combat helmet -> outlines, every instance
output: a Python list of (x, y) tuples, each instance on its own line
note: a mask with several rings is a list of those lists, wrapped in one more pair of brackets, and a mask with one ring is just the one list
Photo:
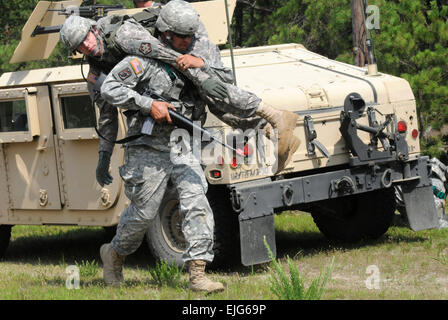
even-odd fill
[(72, 15), (67, 18), (60, 31), (60, 40), (64, 43), (66, 47), (73, 51), (83, 42), (91, 28), (95, 24), (94, 21), (75, 15)]
[(199, 15), (191, 4), (187, 2), (180, 0), (173, 0), (168, 3), (161, 9), (160, 14), (157, 20), (155, 25), (158, 30), (162, 32), (171, 31), (178, 34), (185, 35), (194, 35), (199, 27)]

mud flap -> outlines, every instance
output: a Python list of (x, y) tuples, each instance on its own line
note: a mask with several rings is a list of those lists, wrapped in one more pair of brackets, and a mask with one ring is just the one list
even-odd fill
[(431, 186), (418, 187), (402, 184), (403, 198), (405, 205), (408, 222), (411, 229), (417, 231), (428, 229), (437, 228), (439, 224), (437, 211), (435, 205), (433, 193)]
[(269, 257), (267, 249), (264, 242), (264, 238), (275, 257), (276, 255), (275, 230), (274, 227), (274, 215), (271, 215), (244, 220), (240, 220), (239, 224), (240, 228), (241, 259), (243, 265), (247, 266), (272, 261)]

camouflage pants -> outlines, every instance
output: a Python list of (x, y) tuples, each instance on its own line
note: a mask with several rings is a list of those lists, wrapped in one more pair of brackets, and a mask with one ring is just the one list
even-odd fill
[[(182, 229), (187, 245), (183, 257), (183, 261), (196, 260), (204, 260), (209, 262), (213, 261), (213, 235), (214, 223), (212, 211), (206, 197), (207, 183), (202, 169), (199, 163), (173, 163), (170, 158), (170, 153), (157, 151), (145, 145), (135, 145), (126, 147), (125, 156), (125, 163), (120, 169), (120, 174), (124, 182), (126, 196), (131, 200), (131, 204), (125, 209), (120, 218), (116, 234), (111, 243), (114, 250), (121, 255), (129, 255), (138, 249), (151, 222), (156, 216), (167, 187), (170, 178), (179, 193), (179, 211), (183, 219)], [(191, 152), (186, 156), (192, 158)]]

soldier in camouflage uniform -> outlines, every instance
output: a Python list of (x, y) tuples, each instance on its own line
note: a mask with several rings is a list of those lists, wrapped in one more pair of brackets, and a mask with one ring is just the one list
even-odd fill
[[(189, 268), (191, 289), (211, 292), (225, 289), (221, 283), (212, 281), (205, 276), (205, 264), (213, 260), (213, 232), (214, 226), (213, 213), (206, 197), (207, 182), (200, 163), (200, 159), (195, 159), (191, 150), (184, 151), (178, 156), (173, 149), (174, 141), (170, 141), (170, 135), (175, 126), (165, 121), (164, 111), (168, 108), (174, 109), (193, 120), (200, 120), (205, 114), (205, 103), (198, 98), (198, 93), (194, 86), (189, 85), (189, 81), (174, 69), (156, 60), (129, 55), (114, 67), (105, 80), (101, 89), (102, 97), (110, 104), (131, 111), (127, 116), (128, 131), (127, 136), (139, 137), (125, 144), (125, 163), (119, 170), (125, 186), (125, 192), (131, 203), (122, 214), (117, 228), (117, 232), (111, 243), (103, 245), (100, 251), (104, 266), (104, 278), (107, 284), (118, 284), (123, 280), (122, 269), (124, 257), (132, 253), (139, 247), (150, 224), (156, 215), (170, 179), (177, 189), (179, 196), (179, 211), (183, 218), (182, 229), (187, 245), (183, 257)], [(179, 18), (185, 27), (180, 31), (182, 36), (173, 36), (173, 48), (182, 48), (182, 43), (192, 39), (196, 24), (191, 29), (186, 27), (192, 25), (191, 17)], [(157, 121), (151, 133), (140, 136), (144, 121), (149, 116)], [(170, 103), (153, 99), (149, 93), (154, 93), (180, 102)]]
[[(218, 48), (209, 41), (204, 26), (200, 24), (191, 45), (180, 53), (169, 48), (169, 43), (162, 43), (139, 23), (146, 23), (155, 17), (161, 15), (156, 26), (162, 32), (166, 30), (167, 24), (175, 25), (175, 18), (188, 12), (195, 11), (188, 2), (175, 0), (170, 2), (166, 6), (165, 14), (160, 12), (160, 6), (153, 7), (146, 11), (152, 18), (147, 15), (139, 16), (124, 21), (118, 17), (108, 17), (101, 19), (87, 28), (81, 26), (87, 23), (87, 19), (75, 16), (69, 17), (61, 30), (61, 40), (72, 50), (76, 49), (87, 55), (91, 70), (87, 81), (99, 82), (101, 71), (106, 74), (126, 53), (158, 59), (178, 68), (198, 87), (202, 98), (207, 102), (210, 110), (222, 120), (233, 126), (237, 126), (243, 129), (256, 126), (261, 127), (266, 124), (265, 118), (270, 124), (268, 131), (278, 130), (278, 152), (279, 156), (278, 167), (278, 172), (288, 163), (291, 156), (299, 146), (300, 140), (292, 135), (298, 116), (294, 113), (277, 110), (265, 104), (255, 95), (230, 84), (233, 80), (231, 71), (223, 66)], [(103, 140), (100, 143), (99, 180), (99, 184), (110, 183), (111, 178), (106, 169), (108, 165), (113, 145)], [(100, 116), (99, 128), (101, 133), (107, 130), (112, 141), (116, 136), (118, 126), (109, 119), (104, 119)], [(83, 46), (84, 41), (90, 37), (96, 45)], [(108, 107), (99, 99), (100, 114), (102, 109)]]

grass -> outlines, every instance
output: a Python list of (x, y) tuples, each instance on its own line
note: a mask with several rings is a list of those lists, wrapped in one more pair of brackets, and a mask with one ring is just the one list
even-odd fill
[[(273, 263), (245, 268), (237, 263), (230, 264), (228, 270), (208, 271), (210, 278), (223, 282), (227, 288), (222, 292), (206, 295), (202, 293), (192, 292), (188, 289), (188, 275), (157, 263), (151, 256), (145, 244), (135, 253), (127, 258), (124, 270), (125, 284), (120, 288), (105, 287), (102, 277), (102, 266), (98, 248), (106, 241), (103, 228), (93, 228), (50, 226), (15, 226), (12, 231), (12, 240), (4, 260), (0, 262), (0, 299), (31, 299), (56, 300), (112, 299), (161, 300), (171, 299), (188, 300), (205, 299), (228, 300), (249, 300), (280, 299), (271, 289), (269, 280), (272, 275)], [(332, 265), (331, 275), (322, 294), (322, 299), (439, 299), (448, 300), (448, 230), (429, 230), (414, 232), (403, 227), (393, 226), (381, 239), (350, 244), (335, 243), (328, 240), (319, 232), (309, 214), (292, 211), (275, 217), (277, 252), (276, 262), (284, 270), (296, 270), (302, 277), (304, 288), (310, 288), (314, 279), (318, 279), (324, 267)], [(78, 266), (80, 279), (80, 290), (67, 290), (66, 283), (68, 275), (66, 271), (68, 266)], [(379, 289), (369, 289), (367, 283), (372, 275), (370, 266), (376, 266)], [(167, 286), (165, 275), (177, 277), (176, 281)], [(161, 280), (157, 282), (151, 273), (158, 274)], [(166, 271), (156, 271), (158, 266)]]
[(311, 281), (310, 285), (307, 289), (305, 286), (305, 281), (294, 262), (294, 261), (287, 257), (287, 263), (289, 270), (289, 275), (278, 261), (272, 252), (265, 238), (264, 242), (272, 262), (272, 268), (270, 268), (271, 275), (269, 280), (270, 282), (270, 288), (277, 298), (281, 300), (321, 300), (325, 286), (330, 277), (334, 262), (334, 256), (330, 265), (325, 274), (323, 269), (318, 277)]
[(176, 287), (180, 284), (183, 268), (179, 268), (174, 261), (170, 264), (165, 260), (163, 261), (157, 261), (155, 267), (151, 268), (148, 270), (155, 284), (159, 286), (167, 286)]

